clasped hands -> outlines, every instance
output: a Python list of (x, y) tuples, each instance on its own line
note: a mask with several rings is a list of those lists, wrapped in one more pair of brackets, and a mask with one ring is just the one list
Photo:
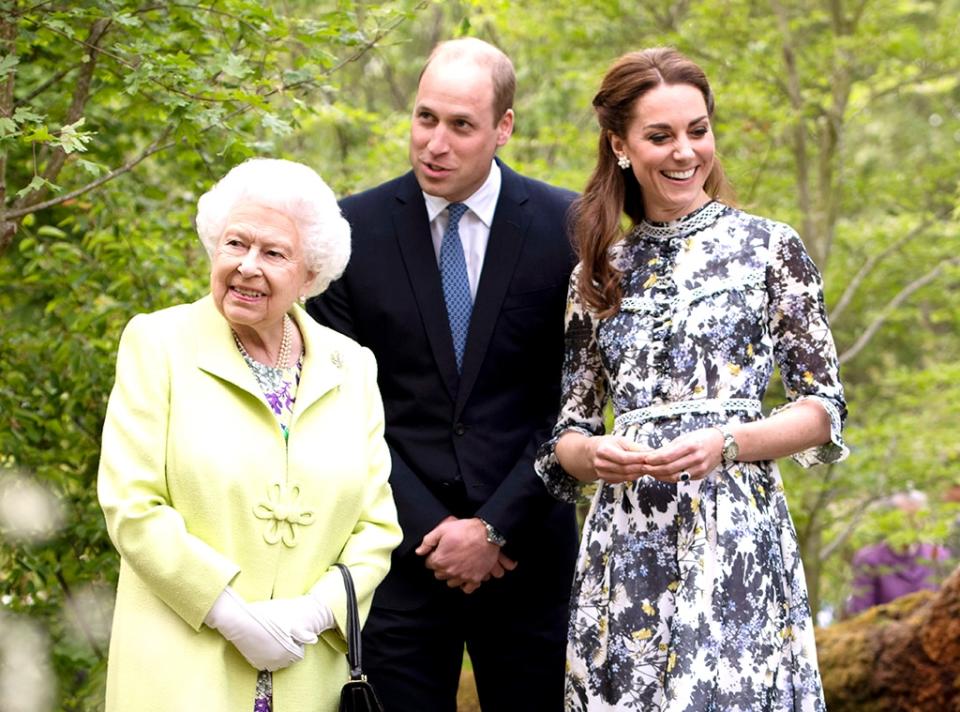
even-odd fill
[(255, 669), (273, 671), (283, 668), (304, 658), (304, 645), (316, 643), (320, 634), (334, 625), (332, 610), (312, 592), (302, 596), (286, 599), (274, 599), (247, 603), (232, 587), (227, 586), (217, 599), (204, 621), (208, 626), (217, 630), (232, 644)]
[(500, 578), (517, 567), (517, 563), (502, 553), (500, 546), (487, 541), (486, 527), (479, 518), (460, 519), (450, 515), (425, 535), (415, 553), (425, 558), (425, 566), (433, 571), (436, 579), (444, 581), (450, 588), (459, 588), (468, 594), (474, 592), (481, 584), (491, 578)]
[(701, 479), (715, 469), (722, 460), (723, 436), (717, 428), (709, 427), (682, 434), (662, 447), (649, 449), (626, 437), (618, 435), (595, 436), (587, 439), (588, 458), (598, 479), (611, 484), (634, 481), (647, 475), (663, 482), (675, 483), (689, 479)]

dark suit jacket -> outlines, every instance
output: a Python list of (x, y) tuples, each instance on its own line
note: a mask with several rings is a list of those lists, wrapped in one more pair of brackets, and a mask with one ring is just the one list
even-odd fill
[(419, 605), (432, 589), (442, 588), (413, 551), (424, 535), (449, 515), (482, 517), (506, 535), (506, 551), (529, 570), (536, 569), (543, 585), (569, 593), (577, 538), (573, 508), (552, 500), (532, 468), (536, 447), (548, 437), (559, 405), (566, 289), (574, 258), (567, 230), (567, 212), (575, 194), (523, 177), (501, 164), (502, 185), (474, 304), (461, 375), (457, 368), (423, 194), (412, 172), (343, 201), (341, 207), (352, 228), (352, 256), (344, 275), (308, 305), (308, 311), (320, 322), (352, 337), (375, 353), (386, 416), (386, 437), (393, 457), (391, 482), (405, 539), (395, 553), (391, 572), (376, 594), (375, 605), (403, 608)]

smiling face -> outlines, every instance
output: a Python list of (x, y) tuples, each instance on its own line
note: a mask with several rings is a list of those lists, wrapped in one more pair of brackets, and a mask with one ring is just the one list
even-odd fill
[(494, 88), (490, 69), (465, 57), (453, 59), (438, 56), (428, 65), (420, 81), (413, 113), (410, 140), (410, 160), (421, 189), (426, 193), (442, 197), (452, 202), (463, 201), (475, 192), (487, 178), (495, 152), (509, 140), (513, 126), (513, 111), (508, 109), (502, 117), (494, 118)]
[(715, 151), (714, 139), (703, 94), (694, 86), (687, 84), (661, 84), (638, 98), (625, 137), (611, 136), (611, 145), (617, 156), (625, 155), (630, 159), (633, 172), (642, 189), (644, 213), (651, 220), (664, 222), (680, 218), (711, 200), (703, 188), (713, 166)]
[(234, 330), (242, 334), (250, 328), (263, 335), (272, 330), (283, 328), (281, 319), (315, 276), (306, 266), (299, 237), (294, 222), (281, 211), (250, 203), (239, 205), (232, 210), (211, 259), (211, 293), (215, 304)]

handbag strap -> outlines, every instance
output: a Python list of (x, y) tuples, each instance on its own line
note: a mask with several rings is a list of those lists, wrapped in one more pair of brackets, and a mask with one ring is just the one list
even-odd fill
[(347, 566), (339, 563), (334, 564), (339, 568), (343, 578), (346, 591), (347, 615), (346, 627), (347, 657), (350, 670), (350, 679), (355, 680), (363, 679), (361, 660), (361, 635), (357, 599), (352, 577)]

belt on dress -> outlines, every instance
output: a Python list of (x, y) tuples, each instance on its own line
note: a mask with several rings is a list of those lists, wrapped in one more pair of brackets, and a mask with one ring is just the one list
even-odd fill
[(626, 427), (642, 423), (659, 418), (667, 418), (690, 413), (713, 413), (720, 414), (728, 412), (744, 412), (756, 414), (762, 413), (761, 403), (758, 399), (735, 398), (731, 399), (697, 399), (678, 401), (658, 404), (625, 412), (615, 418), (614, 427), (615, 431), (623, 432)]

